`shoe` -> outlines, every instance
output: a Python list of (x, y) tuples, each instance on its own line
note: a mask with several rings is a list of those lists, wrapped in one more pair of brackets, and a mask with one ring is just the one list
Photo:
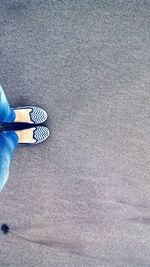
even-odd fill
[(18, 136), (19, 140), (18, 143), (21, 144), (37, 144), (41, 143), (46, 140), (49, 136), (50, 133), (48, 128), (44, 126), (36, 126), (36, 127), (23, 130), (21, 130), (15, 131)]
[(23, 111), (23, 110), (28, 112), (25, 113), (27, 114), (23, 114), (21, 111), (19, 115), (19, 112), (16, 112), (16, 120), (14, 122), (34, 124), (39, 124), (44, 123), (47, 119), (47, 113), (42, 109), (38, 107), (30, 106), (24, 106), (26, 107), (22, 107), (14, 108), (14, 111), (20, 111), (18, 110)]

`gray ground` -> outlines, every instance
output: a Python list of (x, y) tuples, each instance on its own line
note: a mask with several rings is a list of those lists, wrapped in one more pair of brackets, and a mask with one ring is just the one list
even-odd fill
[(14, 155), (8, 182), (0, 197), (0, 224), (7, 223), (12, 231), (7, 235), (0, 234), (0, 267), (51, 267), (129, 267), (150, 267), (150, 119), (150, 0), (133, 1), (90, 0), (40, 0), (0, 0), (0, 81), (3, 86), (12, 106), (32, 104), (42, 107), (48, 112), (49, 118), (46, 124), (51, 129), (51, 135), (47, 142), (34, 147), (22, 146), (18, 147)]

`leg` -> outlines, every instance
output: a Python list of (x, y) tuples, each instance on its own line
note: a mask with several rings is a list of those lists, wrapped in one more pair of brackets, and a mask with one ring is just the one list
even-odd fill
[(16, 117), (16, 115), (13, 109), (11, 108), (10, 107), (8, 101), (2, 88), (0, 84), (0, 123), (7, 122), (5, 123), (10, 123), (14, 121)]
[(13, 131), (9, 131), (5, 132), (1, 132), (0, 135), (0, 192), (1, 192), (5, 185), (8, 179), (9, 173), (9, 169), (12, 156), (15, 149), (18, 143), (18, 135)]

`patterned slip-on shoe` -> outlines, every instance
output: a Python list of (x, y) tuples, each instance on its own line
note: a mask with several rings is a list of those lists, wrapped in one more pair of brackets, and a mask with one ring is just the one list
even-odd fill
[(44, 141), (48, 138), (50, 133), (48, 128), (43, 126), (37, 126), (35, 130), (33, 132), (33, 138), (36, 142), (33, 144), (38, 144)]
[[(16, 131), (17, 134), (21, 136), (21, 138), (19, 138), (19, 144), (38, 144), (43, 142), (48, 138), (50, 133), (48, 128), (44, 126), (36, 126), (36, 127), (23, 130)], [(33, 136), (31, 136), (31, 132), (33, 129)], [(32, 141), (31, 139), (32, 137)]]
[[(23, 110), (29, 110), (30, 121), (26, 123), (33, 124), (39, 124), (44, 123), (47, 119), (47, 115), (46, 111), (45, 111), (42, 109), (38, 107), (30, 106), (24, 106), (26, 107), (22, 107), (14, 108), (14, 111)], [(23, 121), (14, 121), (17, 122), (25, 122)]]

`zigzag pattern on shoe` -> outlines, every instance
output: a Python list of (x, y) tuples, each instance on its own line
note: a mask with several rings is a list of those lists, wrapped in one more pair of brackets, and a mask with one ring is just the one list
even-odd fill
[(33, 137), (36, 141), (36, 144), (38, 144), (46, 140), (49, 136), (49, 129), (46, 127), (42, 126), (38, 126), (38, 128), (37, 126), (33, 133)]

